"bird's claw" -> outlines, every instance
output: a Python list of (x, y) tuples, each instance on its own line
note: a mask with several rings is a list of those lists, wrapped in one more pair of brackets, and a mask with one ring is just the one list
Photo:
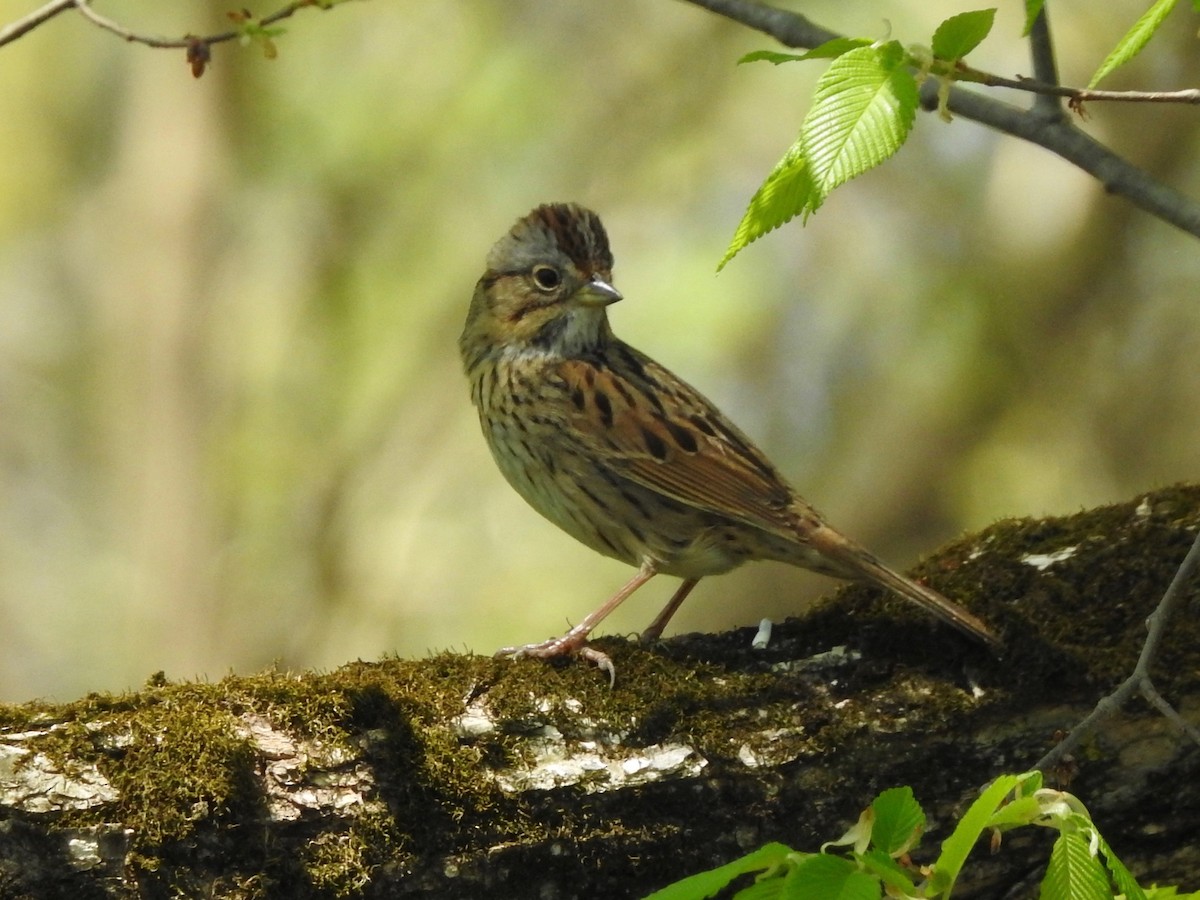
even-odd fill
[(513, 659), (527, 658), (548, 659), (567, 656), (574, 656), (594, 665), (609, 676), (610, 687), (615, 686), (615, 667), (610, 657), (603, 652), (587, 644), (585, 638), (573, 638), (569, 635), (541, 642), (503, 648), (495, 652), (494, 658), (509, 657)]

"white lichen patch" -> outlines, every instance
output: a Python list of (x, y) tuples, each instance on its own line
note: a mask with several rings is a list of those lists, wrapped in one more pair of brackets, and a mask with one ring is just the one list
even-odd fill
[(241, 731), (257, 748), (267, 761), (263, 780), (271, 817), (278, 821), (294, 821), (309, 812), (349, 815), (361, 812), (375, 786), (375, 776), (370, 766), (356, 759), (351, 749), (295, 737), (274, 727), (270, 721), (260, 716), (248, 715), (241, 719)]
[(1041, 571), (1056, 563), (1069, 559), (1074, 556), (1077, 551), (1077, 546), (1072, 546), (1047, 554), (1028, 554), (1020, 558), (1020, 562), (1034, 567)]
[(837, 645), (826, 651), (801, 659), (782, 660), (771, 664), (771, 671), (782, 674), (802, 672), (829, 672), (848, 667), (861, 659), (861, 652), (854, 650), (850, 650), (844, 645)]
[(708, 762), (691, 747), (683, 744), (662, 744), (641, 748), (632, 748), (594, 741), (568, 743), (559, 736), (555, 738), (539, 738), (528, 747), (533, 763), (494, 772), (492, 778), (504, 792), (515, 793), (531, 790), (546, 790), (580, 784), (588, 791), (599, 792), (652, 782), (665, 777), (686, 777), (698, 775)]
[(481, 698), (477, 698), (466, 705), (463, 713), (452, 720), (452, 727), (459, 738), (473, 738), (482, 736), (495, 731), (497, 727), (497, 722), (488, 704)]
[(77, 763), (59, 764), (43, 753), (36, 753), (17, 744), (20, 740), (42, 734), (33, 732), (19, 735), (6, 735), (0, 746), (0, 806), (11, 807), (29, 813), (44, 813), (69, 809), (78, 810), (114, 802), (118, 793), (94, 765)]
[(749, 768), (764, 766), (777, 766), (798, 758), (802, 752), (800, 741), (796, 740), (805, 733), (802, 727), (769, 729), (755, 736), (754, 741), (741, 744), (737, 752), (737, 757), (742, 764)]

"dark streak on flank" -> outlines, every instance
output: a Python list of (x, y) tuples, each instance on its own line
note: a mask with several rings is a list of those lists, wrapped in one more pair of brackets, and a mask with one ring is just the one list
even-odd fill
[[(615, 558), (621, 559), (626, 558), (626, 554), (618, 547), (601, 531), (597, 530), (593, 530), (594, 535), (607, 546), (612, 552)], [(592, 523), (583, 523), (590, 527)]]
[(620, 489), (619, 492), (623, 500), (637, 511), (640, 516), (647, 517), (647, 511), (644, 505), (634, 492), (624, 489)]
[(576, 487), (599, 509), (608, 512), (611, 508), (593, 492), (581, 483), (577, 483)]
[(579, 386), (574, 386), (571, 392), (571, 401), (577, 409), (582, 410), (585, 408), (586, 402), (585, 396), (583, 391)]

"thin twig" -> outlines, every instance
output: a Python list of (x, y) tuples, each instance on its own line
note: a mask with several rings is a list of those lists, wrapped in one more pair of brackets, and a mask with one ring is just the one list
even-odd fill
[(1188, 736), (1196, 744), (1200, 745), (1200, 729), (1188, 721), (1163, 698), (1154, 685), (1147, 679), (1142, 684), (1140, 689), (1143, 697), (1182, 732)]
[(20, 19), (0, 29), (0, 47), (16, 40), (53, 17), (75, 6), (75, 0), (54, 0)]
[(1003, 87), (1032, 93), (1036, 95), (1068, 98), (1074, 106), (1086, 102), (1096, 101), (1117, 102), (1148, 102), (1200, 104), (1200, 89), (1187, 89), (1175, 91), (1114, 91), (1078, 88), (1043, 82), (1033, 78), (1021, 77), (1012, 79), (964, 66), (960, 66), (955, 76), (958, 80), (993, 87)]
[[(241, 30), (230, 30), (203, 37), (188, 35), (178, 38), (169, 38), (136, 32), (97, 12), (91, 7), (91, 0), (53, 0), (37, 10), (0, 30), (0, 47), (16, 40), (60, 13), (74, 9), (98, 27), (114, 34), (129, 42), (160, 49), (191, 49), (198, 45), (211, 45), (239, 39), (244, 35)], [(285, 6), (258, 20), (257, 24), (264, 27), (292, 16), (299, 10), (306, 7), (327, 8), (315, 0), (295, 0)]]
[(1147, 620), (1148, 633), (1137, 662), (1130, 676), (1114, 691), (1100, 700), (1094, 710), (1071, 730), (1069, 734), (1032, 768), (1047, 771), (1053, 768), (1104, 720), (1118, 711), (1136, 693), (1142, 693), (1147, 700), (1200, 745), (1200, 732), (1188, 723), (1159, 695), (1150, 678), (1150, 668), (1157, 654), (1171, 616), (1186, 597), (1183, 588), (1200, 561), (1200, 529), (1196, 538), (1159, 603)]
[[(117, 35), (126, 41), (162, 49), (186, 49), (198, 43), (209, 45), (235, 40), (242, 36), (242, 31), (231, 30), (203, 37), (187, 36), (180, 38), (167, 38), (137, 33), (98, 13), (91, 6), (91, 0), (71, 0), (70, 4), (78, 8), (79, 12), (99, 27)], [(259, 20), (259, 25), (266, 26), (291, 16), (301, 8), (319, 5), (313, 0), (295, 0), (295, 1)]]
[[(956, 85), (951, 89), (947, 106), (956, 115), (1048, 149), (1095, 177), (1108, 192), (1122, 197), (1152, 215), (1200, 239), (1200, 203), (1159, 182), (1078, 129), (1067, 118), (1049, 119)], [(771, 36), (788, 47), (809, 49), (838, 36), (801, 16), (752, 0), (685, 0), (690, 3)], [(1118, 92), (1076, 91), (1032, 82), (1036, 87), (1083, 99), (1114, 100)], [(922, 107), (931, 111), (939, 108), (937, 79), (927, 79), (921, 89)], [(1159, 101), (1196, 102), (1176, 91), (1173, 95), (1158, 93), (1151, 95)], [(1029, 91), (1032, 84), (1023, 80), (1002, 85)], [(1131, 100), (1130, 92), (1119, 92), (1121, 98)], [(1149, 95), (1135, 99), (1148, 100)]]

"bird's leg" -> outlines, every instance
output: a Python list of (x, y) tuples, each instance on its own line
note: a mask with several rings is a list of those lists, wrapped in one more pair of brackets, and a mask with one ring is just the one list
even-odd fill
[(515, 658), (532, 657), (544, 659), (560, 656), (577, 655), (596, 665), (608, 674), (611, 682), (615, 682), (615, 669), (609, 657), (600, 651), (587, 646), (587, 637), (592, 630), (634, 592), (656, 574), (658, 569), (649, 560), (643, 562), (637, 573), (619, 590), (603, 604), (563, 635), (543, 642), (503, 648), (495, 653), (496, 657), (511, 656)]
[(698, 582), (700, 578), (686, 579), (679, 587), (670, 600), (648, 627), (641, 633), (640, 640), (643, 644), (654, 642), (659, 639), (669, 621)]

